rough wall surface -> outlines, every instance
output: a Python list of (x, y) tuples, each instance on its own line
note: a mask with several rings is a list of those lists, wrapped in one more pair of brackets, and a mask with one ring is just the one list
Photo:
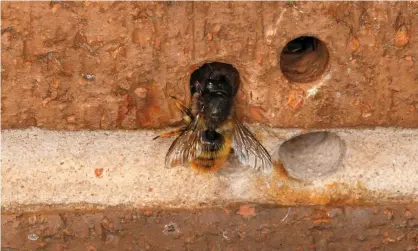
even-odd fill
[(126, 250), (175, 251), (251, 251), (255, 250), (266, 251), (387, 251), (413, 251), (418, 249), (418, 208), (415, 204), (399, 205), (394, 204), (371, 207), (309, 207), (273, 208), (260, 205), (233, 205), (221, 208), (211, 208), (192, 211), (182, 210), (175, 211), (154, 209), (113, 208), (103, 211), (48, 211), (33, 213), (2, 215), (2, 250), (53, 250), (122, 251)]
[[(315, 128), (378, 126), (418, 127), (418, 73), (417, 68), (418, 2), (169, 2), (89, 2), (50, 1), (46, 2), (2, 2), (1, 58), (2, 90), (2, 129), (2, 145), (2, 250), (229, 250), (395, 250), (418, 251), (418, 177), (416, 163), (418, 156), (418, 132), (413, 129), (380, 128), (374, 129), (337, 129), (321, 134), (304, 134), (311, 130), (274, 129), (262, 126), (251, 128), (276, 161), (273, 176), (266, 177), (242, 168), (232, 156), (220, 174), (200, 175), (187, 168), (163, 169), (164, 156), (172, 140), (150, 141), (159, 131), (102, 131), (110, 129), (162, 128), (179, 122), (180, 113), (168, 97), (174, 95), (189, 101), (189, 76), (203, 62), (220, 61), (233, 64), (240, 72), (242, 84), (235, 104), (240, 119), (275, 127)], [(307, 34), (322, 41), (316, 50), (299, 58), (282, 54), (291, 40)], [(282, 208), (266, 207), (262, 203), (286, 206)], [(231, 202), (260, 204), (230, 205)], [(63, 129), (60, 133), (45, 129)], [(104, 129), (99, 131), (89, 131), (80, 129)]]
[[(98, 129), (163, 127), (176, 122), (181, 116), (167, 97), (174, 94), (185, 100), (189, 97), (188, 83), (191, 72), (205, 61), (223, 61), (235, 65), (241, 73), (242, 85), (237, 101), (237, 113), (250, 122), (259, 122), (278, 127), (335, 127), (387, 125), (409, 127), (418, 127), (418, 87), (417, 83), (418, 29), (418, 2), (348, 2), (344, 3), (292, 2), (225, 2), (221, 3), (209, 2), (63, 2), (2, 3), (2, 127), (9, 128), (35, 126), (54, 129)], [(289, 41), (301, 35), (312, 35), (324, 42), (329, 52), (329, 62), (321, 78), (307, 83), (289, 82), (280, 69), (280, 53)], [(307, 60), (308, 64), (301, 63), (296, 69), (303, 73), (322, 64)]]

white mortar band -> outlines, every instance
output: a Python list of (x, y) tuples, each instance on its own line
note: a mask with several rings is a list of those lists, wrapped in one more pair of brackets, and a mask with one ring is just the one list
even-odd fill
[[(163, 165), (166, 152), (173, 139), (150, 140), (159, 132), (143, 131), (81, 131), (75, 132), (51, 131), (32, 128), (23, 130), (4, 130), (2, 134), (2, 205), (5, 210), (18, 206), (41, 205), (101, 205), (105, 206), (120, 205), (173, 207), (195, 207), (203, 205), (222, 205), (226, 203), (246, 201), (262, 203), (291, 204), (303, 203), (310, 204), (329, 203), (324, 198), (343, 196), (383, 201), (418, 200), (418, 130), (383, 128), (358, 130), (344, 129), (330, 130), (344, 142), (345, 152), (339, 166), (324, 175), (314, 176), (311, 180), (298, 183), (276, 177), (264, 177), (239, 166), (235, 161), (229, 162), (221, 174), (197, 174), (190, 168), (165, 169)], [(278, 149), (283, 142), (296, 135), (301, 134), (301, 130), (270, 129), (255, 127), (251, 127), (252, 132), (261, 137), (261, 141), (274, 157), (278, 156)], [(291, 173), (303, 172), (303, 166), (289, 171)]]

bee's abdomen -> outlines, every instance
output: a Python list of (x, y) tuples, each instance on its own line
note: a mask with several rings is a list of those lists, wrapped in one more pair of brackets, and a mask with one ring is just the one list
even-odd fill
[(225, 137), (217, 132), (215, 137), (205, 138), (203, 137), (201, 146), (202, 150), (191, 163), (192, 168), (196, 169), (203, 172), (210, 172), (218, 170), (224, 164), (228, 157), (230, 153), (231, 149), (231, 140), (229, 136)]

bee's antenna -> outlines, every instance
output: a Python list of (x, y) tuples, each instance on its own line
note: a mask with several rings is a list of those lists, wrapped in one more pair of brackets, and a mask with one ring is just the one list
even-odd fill
[(209, 78), (210, 80), (214, 72), (214, 70), (210, 63), (208, 63), (208, 65), (211, 70), (211, 72), (209, 76)]
[(202, 91), (202, 86), (200, 82), (198, 81), (196, 81), (196, 85), (194, 86), (196, 86), (196, 90), (199, 94), (200, 95), (201, 95), (203, 90)]

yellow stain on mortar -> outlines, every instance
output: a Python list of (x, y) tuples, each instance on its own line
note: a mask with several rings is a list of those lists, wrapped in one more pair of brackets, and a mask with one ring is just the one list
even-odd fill
[[(326, 184), (322, 187), (314, 187), (310, 184), (301, 180), (295, 179), (289, 176), (285, 168), (280, 163), (276, 163), (274, 171), (271, 178), (267, 181), (269, 184), (267, 187), (266, 192), (272, 203), (284, 205), (349, 205), (363, 205), (371, 201), (371, 193), (363, 183), (359, 181), (353, 183), (335, 182)], [(259, 186), (266, 183), (265, 179), (263, 180), (259, 179), (256, 185)]]

